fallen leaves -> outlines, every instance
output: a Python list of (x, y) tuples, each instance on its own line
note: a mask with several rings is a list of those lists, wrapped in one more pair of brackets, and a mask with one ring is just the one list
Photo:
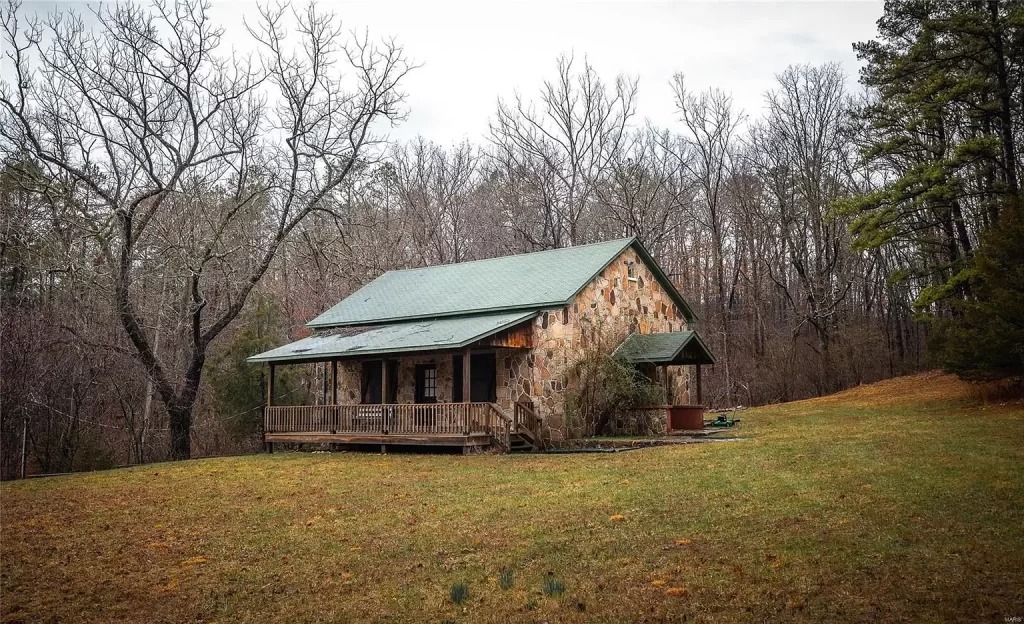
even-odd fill
[(666, 585), (667, 581), (663, 579), (656, 579), (651, 582), (652, 587), (661, 587)]
[(676, 597), (683, 597), (688, 595), (689, 593), (688, 589), (681, 587), (670, 587), (665, 590), (665, 594), (669, 596)]
[(626, 519), (625, 515), (621, 514), (615, 514), (610, 516), (610, 521), (615, 522), (621, 522), (625, 520)]
[(682, 538), (674, 540), (674, 545), (679, 547), (691, 545), (693, 543), (691, 539), (685, 538)]
[(195, 556), (188, 559), (181, 561), (180, 564), (183, 567), (204, 564), (208, 562), (207, 558), (203, 556)]

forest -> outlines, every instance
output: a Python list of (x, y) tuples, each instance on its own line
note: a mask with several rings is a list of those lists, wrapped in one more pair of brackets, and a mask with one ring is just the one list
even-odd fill
[[(598, 74), (582, 53), (552, 59), (550, 76), (538, 76), (535, 88), (498, 101), (484, 137), (447, 146), (424, 137), (408, 142), (388, 140), (388, 130), (408, 114), (403, 79), (418, 68), (398, 43), (348, 32), (329, 11), (268, 5), (246, 27), (258, 53), (245, 58), (230, 54), (204, 0), (103, 4), (90, 21), (70, 12), (37, 17), (15, 0), (0, 7), (0, 48), (5, 56), (0, 93), (0, 477), (15, 476), (25, 453), (30, 473), (52, 473), (257, 450), (260, 442), (263, 370), (244, 358), (309, 333), (304, 323), (383, 272), (637, 236), (692, 305), (717, 364), (704, 372), (704, 399), (711, 407), (750, 406), (801, 399), (936, 366), (973, 378), (1016, 375), (1024, 368), (1024, 268), (1020, 146), (1024, 138), (1024, 5), (1017, 1), (887, 2), (873, 41), (851, 42), (863, 66), (859, 76), (846, 75), (838, 64), (793, 65), (778, 74), (756, 116), (740, 110), (724, 90), (694, 89), (680, 73), (672, 81), (677, 122), (658, 128), (637, 115), (638, 79)], [(312, 374), (297, 367), (279, 380), (297, 403), (310, 388)]]

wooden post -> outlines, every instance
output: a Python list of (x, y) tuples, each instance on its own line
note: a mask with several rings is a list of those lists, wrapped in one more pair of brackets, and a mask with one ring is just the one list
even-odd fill
[(702, 405), (702, 396), (701, 373), (701, 365), (697, 364), (696, 367), (696, 383), (697, 405)]
[(665, 394), (665, 401), (667, 405), (673, 405), (673, 395), (668, 372), (668, 364), (662, 366), (663, 383)]
[(270, 363), (269, 368), (269, 378), (267, 388), (266, 406), (268, 407), (273, 406), (275, 378), (275, 364)]
[(470, 351), (468, 348), (464, 350), (463, 357), (463, 377), (462, 381), (463, 393), (463, 401), (467, 403), (472, 402), (471, 393), (471, 373), (470, 369), (471, 363), (471, 356)]
[[(276, 368), (274, 363), (269, 363), (269, 375), (267, 387), (266, 408), (269, 408), (273, 406), (274, 396), (275, 376)], [(267, 452), (273, 454), (273, 442), (266, 442)], [(268, 416), (266, 409), (264, 412), (264, 436), (266, 433), (266, 427)]]
[(332, 381), (331, 404), (336, 406), (338, 403), (338, 381), (337, 377), (338, 373), (338, 362), (336, 359), (332, 361), (332, 370), (331, 377)]
[[(386, 406), (388, 397), (387, 360), (382, 358), (381, 363), (381, 423), (382, 433), (386, 433), (388, 429), (388, 416)], [(383, 443), (382, 445), (382, 453), (386, 452)]]
[(470, 416), (469, 412), (472, 399), (471, 394), (471, 373), (470, 369), (471, 363), (471, 354), (468, 348), (463, 352), (463, 400), (465, 404), (465, 408), (463, 412), (464, 416), (464, 433), (468, 435), (469, 431), (469, 424)]

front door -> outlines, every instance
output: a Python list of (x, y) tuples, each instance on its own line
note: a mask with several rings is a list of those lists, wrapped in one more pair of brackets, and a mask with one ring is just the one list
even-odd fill
[[(498, 401), (498, 360), (493, 353), (473, 353), (469, 358), (469, 401), (473, 403), (493, 403)], [(461, 403), (466, 400), (462, 395), (462, 356), (456, 356), (452, 361), (452, 402)]]
[[(470, 368), (470, 402), (496, 402), (496, 357), (494, 353), (476, 353), (471, 355)], [(461, 402), (467, 399), (463, 397), (463, 356), (460, 354), (453, 357), (453, 402)]]
[(479, 353), (471, 355), (470, 369), (470, 402), (496, 402), (496, 357), (494, 353)]
[(365, 361), (362, 365), (362, 387), (361, 391), (363, 404), (378, 404), (382, 403), (382, 373), (380, 361)]
[[(398, 368), (399, 362), (395, 360), (387, 360), (386, 364), (387, 374), (387, 383), (383, 384), (381, 361), (376, 360), (362, 362), (362, 404), (397, 403), (398, 379)], [(382, 391), (386, 386), (386, 391)]]

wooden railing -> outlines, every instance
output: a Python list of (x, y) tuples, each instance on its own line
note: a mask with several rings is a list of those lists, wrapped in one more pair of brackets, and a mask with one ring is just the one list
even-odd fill
[(514, 430), (513, 419), (504, 413), (496, 404), (490, 403), (492, 409), (491, 430), (489, 433), (494, 441), (506, 452), (511, 450), (511, 435)]
[(507, 417), (495, 404), (483, 402), (472, 403), (324, 405), (300, 406), (271, 406), (264, 409), (264, 430), (266, 434), (289, 433), (333, 434), (348, 433), (379, 434), (487, 434), (499, 439), (508, 437), (505, 433)]
[(529, 433), (533, 440), (536, 442), (540, 440), (540, 429), (541, 423), (540, 419), (537, 415), (532, 402), (519, 401), (514, 403), (513, 407), (512, 430), (517, 433), (524, 431)]

